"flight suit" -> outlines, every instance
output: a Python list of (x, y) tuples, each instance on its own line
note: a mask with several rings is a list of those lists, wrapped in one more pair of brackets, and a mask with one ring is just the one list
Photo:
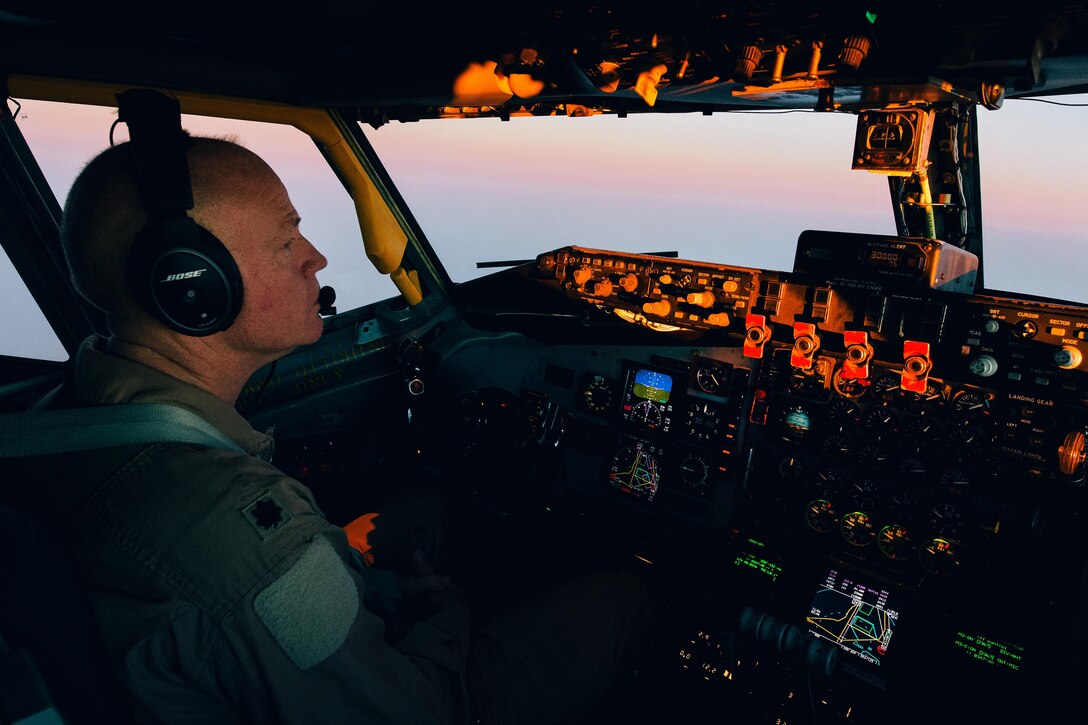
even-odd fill
[(51, 484), (50, 497), (66, 510), (78, 564), (95, 610), (110, 661), (133, 702), (140, 722), (387, 722), (420, 723), (467, 722), (469, 711), (464, 679), (470, 621), (464, 598), (456, 589), (440, 593), (425, 617), (390, 639), (385, 620), (400, 603), (392, 579), (359, 564), (342, 530), (326, 521), (304, 485), (282, 474), (266, 460), (272, 451), (272, 436), (257, 432), (231, 406), (211, 394), (152, 369), (102, 352), (100, 339), (91, 338), (77, 352), (71, 395), (91, 405), (137, 402), (171, 403), (195, 412), (243, 448), (247, 454), (173, 442), (131, 446), (39, 459), (35, 464), (53, 471), (38, 478)]
[(325, 519), (308, 488), (271, 465), (272, 437), (254, 430), (233, 407), (209, 393), (150, 368), (106, 353), (103, 338), (91, 337), (78, 350), (69, 398), (83, 404), (170, 403), (194, 412), (239, 445), (246, 453), (178, 443), (127, 446), (35, 459), (34, 467), (68, 532), (116, 676), (132, 698), (138, 721), (173, 723), (293, 722), (438, 723), (554, 723), (591, 710), (633, 666), (648, 616), (648, 599), (642, 582), (621, 572), (577, 577), (471, 630), (466, 596), (455, 588), (431, 594), (422, 605), (407, 606), (390, 571), (367, 566), (340, 528)]

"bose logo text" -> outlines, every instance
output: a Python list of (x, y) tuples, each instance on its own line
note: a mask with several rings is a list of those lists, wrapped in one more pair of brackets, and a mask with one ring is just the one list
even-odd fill
[(175, 274), (171, 274), (165, 277), (161, 282), (167, 282), (195, 278), (201, 276), (206, 271), (206, 267), (202, 269)]

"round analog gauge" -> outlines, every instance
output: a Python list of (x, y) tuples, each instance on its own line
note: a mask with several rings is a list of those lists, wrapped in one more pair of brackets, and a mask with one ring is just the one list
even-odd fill
[(879, 433), (890, 432), (895, 426), (896, 420), (896, 416), (889, 408), (883, 407), (875, 407), (866, 412), (862, 420), (865, 426)]
[(651, 428), (657, 428), (662, 424), (663, 414), (660, 406), (655, 401), (643, 400), (632, 407), (630, 416), (632, 420), (642, 423)]
[(722, 424), (723, 412), (719, 406), (710, 402), (696, 401), (689, 404), (686, 411), (687, 434), (690, 440), (701, 442), (714, 440), (722, 436)]
[(783, 436), (786, 440), (795, 441), (799, 441), (804, 439), (811, 428), (811, 417), (807, 410), (799, 406), (796, 406), (786, 411), (782, 420), (784, 431)]
[(844, 426), (856, 423), (860, 418), (860, 410), (857, 404), (850, 400), (844, 398), (840, 398), (833, 401), (829, 406), (827, 410), (827, 416), (829, 421), (836, 426)]
[(978, 393), (966, 391), (961, 391), (952, 398), (951, 405), (953, 412), (960, 420), (969, 422), (978, 420), (989, 414), (989, 400), (983, 395)]
[(906, 434), (919, 441), (928, 442), (933, 441), (938, 432), (931, 416), (924, 415), (924, 411), (921, 411), (910, 417), (905, 427)]
[(980, 446), (987, 436), (982, 431), (974, 426), (966, 425), (958, 425), (952, 427), (945, 442), (954, 454), (960, 458), (966, 457)]
[(920, 504), (919, 495), (913, 488), (907, 487), (898, 487), (890, 493), (889, 502), (891, 510), (899, 514), (904, 514), (911, 515), (917, 509)]
[(687, 487), (693, 492), (701, 495), (706, 491), (709, 469), (707, 462), (700, 455), (690, 454), (681, 461), (679, 469), (680, 478)]
[(866, 476), (862, 476), (855, 479), (852, 484), (850, 490), (851, 499), (860, 504), (871, 504), (876, 501), (880, 494), (880, 484), (874, 479)]
[(915, 394), (915, 398), (920, 402), (927, 406), (933, 406), (940, 405), (944, 399), (944, 390), (942, 386), (933, 382), (927, 382), (924, 392)]
[(821, 444), (824, 451), (838, 457), (846, 457), (852, 454), (853, 447), (847, 434), (840, 432), (832, 432), (827, 435)]
[(931, 508), (929, 516), (929, 523), (938, 534), (944, 536), (957, 536), (963, 524), (962, 515), (958, 508), (949, 503), (938, 503)]
[(831, 502), (825, 499), (818, 499), (809, 503), (805, 511), (805, 518), (808, 525), (814, 530), (821, 533), (827, 533), (834, 530), (838, 523), (837, 516)]
[(958, 467), (952, 467), (943, 472), (940, 477), (940, 484), (956, 491), (964, 491), (972, 484), (972, 477), (964, 468)]
[(897, 524), (891, 524), (883, 527), (877, 537), (878, 548), (887, 557), (894, 560), (905, 560), (912, 556), (916, 548), (909, 532), (905, 527)]
[(872, 390), (874, 395), (883, 400), (889, 400), (894, 398), (897, 394), (901, 393), (901, 376), (891, 372), (882, 372), (876, 376), (872, 384)]
[(603, 376), (593, 375), (586, 383), (582, 392), (582, 402), (589, 411), (599, 414), (605, 413), (612, 409), (613, 404), (616, 399), (616, 384)]
[(843, 516), (840, 525), (840, 531), (845, 540), (852, 545), (860, 547), (865, 546), (873, 542), (877, 535), (869, 515), (860, 511), (855, 511)]
[(836, 369), (832, 376), (832, 386), (836, 393), (847, 399), (853, 399), (860, 398), (870, 387), (870, 381), (867, 379), (846, 379), (842, 377), (842, 367)]
[(695, 372), (695, 379), (697, 387), (704, 392), (711, 394), (720, 394), (728, 380), (728, 369), (724, 364), (714, 360), (704, 359), (700, 363)]
[(888, 458), (888, 454), (887, 447), (879, 441), (873, 441), (866, 444), (858, 450), (858, 459), (863, 465), (876, 468), (881, 469)]
[(899, 465), (899, 471), (903, 479), (909, 482), (924, 482), (929, 474), (929, 466), (926, 460), (918, 453), (908, 455), (902, 459)]
[(814, 481), (816, 488), (822, 495), (826, 496), (831, 494), (840, 490), (842, 486), (845, 474), (841, 469), (835, 466), (826, 466), (816, 472)]
[(953, 574), (959, 566), (959, 547), (956, 542), (945, 538), (937, 537), (928, 541), (919, 551), (922, 567), (935, 575), (946, 576)]
[(800, 460), (794, 457), (785, 457), (779, 463), (779, 473), (783, 479), (792, 480), (796, 480), (800, 479), (804, 471), (804, 467)]

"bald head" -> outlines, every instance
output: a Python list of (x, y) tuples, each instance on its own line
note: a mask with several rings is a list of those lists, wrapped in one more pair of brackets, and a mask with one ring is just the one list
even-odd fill
[[(93, 304), (110, 314), (111, 323), (146, 323), (151, 319), (138, 305), (127, 281), (128, 260), (134, 239), (148, 221), (137, 183), (136, 169), (130, 144), (124, 143), (106, 150), (90, 162), (75, 180), (66, 202), (62, 223), (61, 239), (74, 284), (81, 294)], [(187, 151), (194, 203), (190, 216), (231, 248), (230, 234), (225, 234), (232, 210), (242, 204), (255, 187), (276, 176), (263, 160), (248, 150), (230, 141), (196, 137)]]

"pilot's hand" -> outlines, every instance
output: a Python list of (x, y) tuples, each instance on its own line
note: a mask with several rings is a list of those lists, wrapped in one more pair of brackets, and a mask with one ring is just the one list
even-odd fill
[(406, 600), (417, 602), (421, 601), (437, 604), (441, 594), (453, 590), (453, 583), (449, 576), (436, 574), (430, 563), (418, 548), (412, 552), (412, 563), (415, 570), (415, 575), (402, 577), (400, 581), (401, 590)]

